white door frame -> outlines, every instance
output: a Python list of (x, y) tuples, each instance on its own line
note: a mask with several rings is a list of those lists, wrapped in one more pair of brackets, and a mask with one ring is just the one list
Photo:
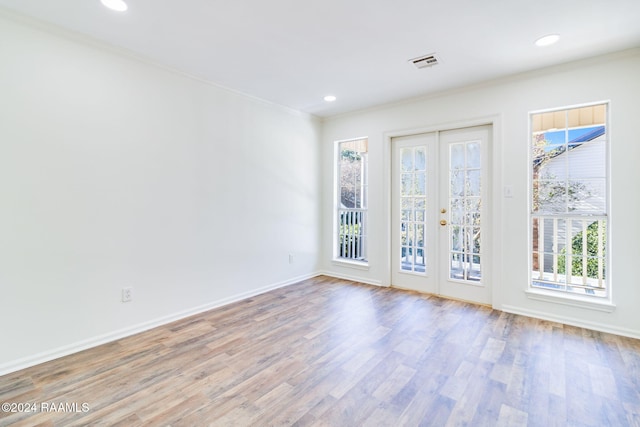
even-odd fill
[(383, 176), (384, 180), (383, 203), (385, 216), (382, 220), (385, 225), (384, 266), (383, 286), (391, 286), (392, 237), (391, 220), (392, 203), (391, 199), (392, 191), (392, 138), (451, 130), (482, 125), (490, 125), (492, 130), (492, 143), (490, 149), (489, 162), (486, 166), (488, 173), (490, 193), (489, 199), (492, 215), (486, 221), (488, 232), (485, 240), (491, 242), (487, 255), (488, 261), (483, 276), (491, 281), (492, 291), (491, 306), (498, 309), (501, 305), (500, 290), (501, 290), (500, 267), (502, 256), (502, 232), (500, 226), (503, 222), (501, 204), (502, 206), (502, 141), (501, 137), (502, 127), (502, 116), (498, 114), (478, 118), (403, 130), (386, 132), (383, 135), (383, 161), (384, 169)]

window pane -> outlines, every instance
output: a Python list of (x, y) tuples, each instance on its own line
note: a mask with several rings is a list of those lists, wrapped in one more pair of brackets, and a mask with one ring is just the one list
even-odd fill
[(606, 202), (605, 198), (606, 188), (606, 179), (595, 179), (593, 180), (570, 180), (568, 186), (569, 196), (569, 204), (568, 208), (570, 212), (583, 214), (584, 213), (599, 215), (605, 214), (606, 210)]
[(349, 208), (355, 208), (355, 195), (352, 186), (348, 187), (341, 187), (341, 203), (344, 207)]
[(606, 264), (607, 167), (607, 153), (606, 104), (531, 114), (531, 160), (531, 174), (532, 239), (530, 249), (532, 264), (532, 286), (593, 296), (606, 296), (605, 268)]
[(602, 161), (606, 158), (606, 144), (603, 138), (595, 141), (582, 142), (578, 143), (569, 143), (567, 156), (568, 162), (569, 177), (573, 179), (581, 179), (606, 178), (606, 163)]
[(336, 251), (337, 257), (363, 261), (367, 260), (366, 247), (366, 227), (367, 183), (367, 157), (368, 143), (365, 139), (340, 142), (338, 144), (338, 156), (336, 165), (337, 171), (337, 187), (336, 194), (338, 205), (336, 230), (337, 236), (337, 246)]
[(542, 214), (567, 213), (567, 206), (566, 189), (567, 185), (566, 181), (546, 180), (539, 180), (533, 182), (533, 212)]

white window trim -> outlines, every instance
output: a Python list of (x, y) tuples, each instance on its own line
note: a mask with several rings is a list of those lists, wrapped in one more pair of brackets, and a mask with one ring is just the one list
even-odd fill
[(529, 288), (524, 292), (529, 299), (547, 302), (582, 308), (611, 313), (616, 309), (616, 305), (612, 303), (609, 299), (604, 299), (596, 297), (581, 297), (581, 296), (564, 292), (560, 292), (535, 288), (529, 284)]
[(368, 271), (369, 269), (369, 262), (365, 261), (349, 260), (344, 258), (334, 257), (331, 264), (339, 266)]
[[(610, 220), (611, 216), (610, 185), (611, 161), (610, 157), (611, 147), (611, 132), (610, 128), (611, 116), (611, 100), (593, 102), (566, 106), (555, 108), (531, 111), (528, 114), (528, 135), (527, 139), (528, 177), (527, 181), (528, 201), (528, 238), (527, 242), (528, 266), (528, 281), (525, 293), (528, 299), (611, 313), (615, 310), (616, 306), (613, 301), (613, 292), (611, 268), (611, 228)], [(563, 291), (548, 290), (532, 286), (533, 279), (532, 256), (532, 232), (531, 228), (532, 214), (531, 204), (532, 200), (532, 157), (531, 147), (532, 123), (531, 116), (535, 114), (599, 105), (606, 104), (607, 156), (606, 160), (607, 180), (606, 186), (607, 190), (606, 204), (607, 230), (607, 255), (605, 261), (607, 277), (606, 297), (586, 296)]]
[[(338, 160), (340, 155), (340, 144), (346, 142), (362, 140), (369, 140), (367, 136), (358, 137), (334, 141), (334, 152), (333, 161), (334, 181), (333, 208), (332, 237), (332, 264), (338, 266), (347, 267), (360, 270), (369, 270), (369, 261), (368, 256), (366, 261), (345, 258), (338, 256), (338, 233), (339, 227), (338, 218), (340, 186)], [(368, 253), (368, 238), (365, 242), (365, 252)], [(369, 211), (368, 206), (365, 208), (367, 215)]]

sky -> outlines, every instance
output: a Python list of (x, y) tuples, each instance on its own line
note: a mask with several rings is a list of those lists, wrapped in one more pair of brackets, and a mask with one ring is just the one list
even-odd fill
[[(549, 141), (549, 145), (547, 147), (549, 150), (557, 147), (565, 143), (565, 129), (555, 131), (545, 132), (545, 140)], [(594, 126), (592, 127), (583, 128), (575, 129), (570, 129), (568, 132), (568, 141), (571, 141), (598, 128), (600, 128), (603, 126)]]

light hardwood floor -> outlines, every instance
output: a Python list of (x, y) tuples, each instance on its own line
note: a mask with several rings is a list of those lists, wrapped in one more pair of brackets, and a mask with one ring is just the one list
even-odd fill
[(488, 308), (406, 291), (368, 286), (326, 277), (318, 277), (117, 341), (0, 378), (0, 402), (77, 403), (73, 412), (0, 413), (0, 425), (35, 426), (103, 425), (108, 426), (219, 426), (405, 426), (420, 425), (521, 426), (640, 426), (640, 341), (495, 311)]

